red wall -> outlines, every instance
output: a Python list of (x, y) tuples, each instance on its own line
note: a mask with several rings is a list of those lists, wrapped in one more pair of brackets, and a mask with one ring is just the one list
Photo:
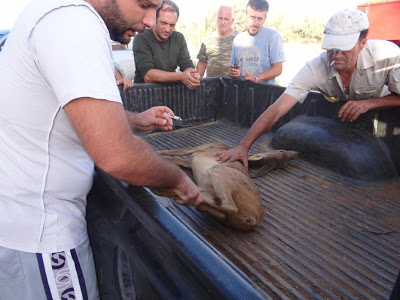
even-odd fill
[(358, 9), (367, 13), (369, 18), (370, 26), (368, 37), (370, 39), (382, 39), (392, 41), (399, 45), (400, 45), (400, 1), (388, 1), (386, 2), (369, 4), (358, 5), (357, 7)]

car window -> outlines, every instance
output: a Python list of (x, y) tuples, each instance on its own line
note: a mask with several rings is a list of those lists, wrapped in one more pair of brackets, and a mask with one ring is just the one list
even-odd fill
[(8, 33), (10, 32), (8, 31), (0, 31), (0, 51), (2, 50), (6, 41)]

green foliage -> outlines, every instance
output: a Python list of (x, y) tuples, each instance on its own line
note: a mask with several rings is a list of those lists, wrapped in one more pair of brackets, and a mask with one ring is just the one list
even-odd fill
[[(183, 20), (179, 20), (176, 29), (182, 33), (183, 33), (188, 43), (192, 45), (195, 48), (199, 49), (201, 44), (205, 37), (216, 30), (216, 20), (217, 10), (219, 6), (218, 4), (213, 7), (211, 6), (208, 14), (205, 19), (195, 22), (188, 22)], [(227, 2), (227, 4), (232, 6), (234, 10), (234, 22), (233, 27), (240, 32), (245, 31), (245, 7), (247, 3), (242, 0), (232, 0)]]
[[(234, 21), (233, 28), (241, 32), (245, 30), (245, 23), (246, 5), (244, 1), (237, 0), (235, 1), (228, 1), (227, 4), (232, 6), (234, 11)], [(209, 32), (212, 32), (216, 30), (216, 17), (217, 13), (218, 5), (209, 11), (205, 21), (205, 25)]]
[[(282, 13), (277, 14), (269, 13), (267, 17), (266, 26), (269, 27), (274, 28), (279, 31), (284, 41), (305, 42), (318, 42), (322, 39), (326, 19), (319, 19), (318, 15), (314, 16), (304, 16), (301, 20), (300, 16), (294, 17), (290, 15)], [(184, 21), (181, 18), (177, 24), (177, 30), (183, 33), (189, 46), (192, 56), (196, 56), (202, 42), (206, 36), (216, 30), (216, 15), (218, 7), (218, 3), (216, 3), (214, 7), (209, 7), (207, 18), (197, 21)], [(234, 23), (233, 27), (240, 32), (245, 30), (246, 9), (247, 1), (239, 0), (227, 0), (226, 3), (234, 8)]]
[(281, 23), (281, 28), (277, 27), (276, 29), (280, 32), (284, 40), (291, 41), (318, 41), (322, 39), (325, 25), (322, 21), (318, 21), (309, 17), (305, 17), (301, 22), (297, 23), (288, 23), (283, 20)]
[(244, 5), (243, 1), (236, 1), (236, 3), (232, 4), (234, 11), (234, 23), (233, 27), (238, 31), (241, 32), (245, 30), (246, 30), (245, 20), (246, 18), (246, 5), (247, 3)]

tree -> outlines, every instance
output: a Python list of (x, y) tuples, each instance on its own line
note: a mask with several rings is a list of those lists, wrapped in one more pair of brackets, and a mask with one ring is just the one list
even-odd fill
[[(322, 20), (318, 15), (306, 16), (302, 19), (292, 17), (291, 15), (281, 13), (276, 15), (268, 15), (266, 25), (279, 31), (284, 41), (294, 41), (298, 42), (305, 41), (319, 41), (323, 38), (323, 33), (326, 19)], [(191, 52), (192, 58), (195, 62), (196, 59), (194, 59), (201, 44), (204, 40), (206, 36), (216, 30), (216, 16), (219, 3), (216, 3), (214, 6), (210, 7), (207, 15), (205, 19), (193, 22), (186, 22), (183, 20), (179, 20), (177, 24), (177, 30), (184, 34)], [(239, 0), (227, 0), (226, 3), (234, 8), (234, 22), (233, 27), (240, 32), (245, 30), (246, 7), (247, 1)], [(376, 3), (381, 0), (375, 0)]]

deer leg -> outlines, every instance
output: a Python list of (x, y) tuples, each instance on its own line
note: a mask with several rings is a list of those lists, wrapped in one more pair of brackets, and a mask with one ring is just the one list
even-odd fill
[(188, 169), (192, 169), (192, 159), (187, 159), (176, 157), (167, 156), (163, 156), (163, 158), (177, 165)]
[(215, 196), (213, 202), (209, 204), (215, 208), (222, 212), (229, 213), (237, 213), (238, 209), (232, 197), (232, 192), (236, 183), (234, 179), (238, 177), (244, 177), (246, 176), (234, 169), (220, 165), (216, 165), (207, 171), (210, 176), (211, 181), (214, 189)]
[(191, 155), (196, 152), (203, 152), (214, 149), (218, 149), (223, 150), (228, 149), (228, 147), (224, 145), (215, 143), (210, 143), (212, 144), (206, 144), (195, 147), (189, 147), (177, 149), (168, 150), (164, 150), (158, 151), (158, 154), (164, 156), (184, 156)]
[(268, 152), (251, 155), (248, 157), (249, 167), (260, 167), (260, 168), (253, 177), (253, 178), (265, 175), (265, 174), (274, 169), (282, 168), (286, 167), (289, 160), (296, 158), (298, 153), (294, 151), (276, 150)]
[(211, 207), (204, 203), (203, 203), (198, 206), (197, 207), (198, 210), (203, 211), (211, 215), (216, 218), (220, 221), (225, 221), (226, 217), (224, 213), (222, 213), (215, 209)]

